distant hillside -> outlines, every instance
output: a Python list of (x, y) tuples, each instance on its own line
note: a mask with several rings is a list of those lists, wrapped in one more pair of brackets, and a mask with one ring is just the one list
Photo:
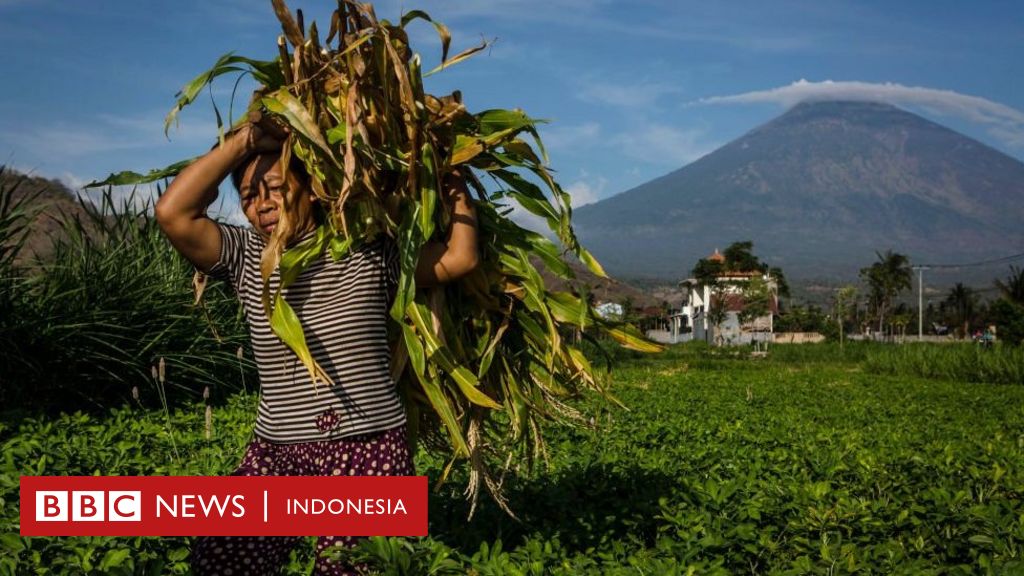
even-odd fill
[[(51, 253), (54, 240), (63, 234), (58, 218), (63, 214), (74, 216), (84, 216), (85, 212), (73, 192), (59, 181), (27, 176), (5, 169), (0, 175), (0, 186), (10, 187), (16, 185), (14, 196), (15, 200), (31, 196), (35, 197), (30, 206), (36, 213), (26, 245), (18, 260), (29, 263), (35, 255), (43, 259)], [(585, 290), (594, 295), (597, 301), (621, 302), (629, 298), (638, 306), (657, 306), (660, 302), (634, 286), (609, 278), (599, 278), (577, 262), (568, 262), (577, 277), (570, 283), (553, 276), (539, 261), (537, 266), (549, 288), (557, 290)]]
[(616, 196), (574, 211), (574, 222), (581, 239), (610, 272), (619, 276), (676, 279), (686, 276), (698, 259), (737, 240), (754, 240), (756, 253), (764, 260), (782, 267), (791, 279), (854, 278), (860, 268), (875, 260), (874, 251), (892, 249), (909, 254), (914, 262), (967, 262), (1024, 251), (1024, 164), (981, 143), (918, 116), (886, 104), (858, 102), (802, 102), (783, 115), (685, 167)]
[(549, 272), (538, 258), (535, 263), (548, 288), (552, 290), (585, 292), (593, 295), (595, 302), (608, 302), (621, 303), (628, 299), (637, 307), (656, 307), (661, 305), (662, 301), (654, 294), (631, 284), (611, 278), (602, 278), (592, 273), (581, 264), (572, 260), (565, 260), (576, 276), (572, 281), (566, 281)]
[(58, 220), (62, 215), (73, 216), (84, 216), (85, 211), (73, 192), (59, 181), (21, 174), (9, 169), (4, 169), (0, 174), (0, 185), (6, 189), (13, 189), (13, 201), (30, 197), (34, 198), (28, 206), (35, 214), (25, 246), (19, 256), (19, 262), (28, 262), (35, 257), (46, 258), (51, 252), (54, 241), (64, 232)]

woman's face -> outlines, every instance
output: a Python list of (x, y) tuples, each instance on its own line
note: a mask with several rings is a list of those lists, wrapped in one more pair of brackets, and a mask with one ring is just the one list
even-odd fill
[(246, 217), (256, 230), (265, 237), (269, 237), (279, 220), (284, 200), (285, 189), (296, 190), (296, 200), (297, 232), (301, 234), (312, 228), (315, 222), (312, 216), (315, 197), (293, 174), (289, 174), (287, 183), (282, 176), (277, 155), (260, 155), (250, 162), (243, 174), (239, 189), (241, 207)]

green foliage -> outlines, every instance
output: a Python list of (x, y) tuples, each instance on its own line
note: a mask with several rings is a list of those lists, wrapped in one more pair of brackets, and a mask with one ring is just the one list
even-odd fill
[(790, 307), (782, 314), (776, 318), (774, 326), (776, 332), (817, 332), (823, 334), (828, 333), (830, 321), (823, 311), (815, 305), (796, 305)]
[(870, 304), (874, 309), (879, 321), (878, 330), (882, 331), (885, 324), (884, 320), (896, 296), (903, 291), (911, 288), (911, 269), (907, 256), (887, 250), (884, 254), (876, 251), (877, 261), (870, 266), (861, 269), (860, 273), (862, 278), (867, 282), (870, 292)]
[[(1023, 570), (1024, 526), (1018, 497), (1023, 482), (1024, 388), (886, 374), (871, 363), (882, 351), (915, 348), (849, 341), (843, 350), (836, 344), (773, 346), (768, 357), (757, 359), (700, 344), (673, 347), (666, 354), (621, 365), (614, 392), (630, 410), (611, 410), (595, 396), (575, 405), (597, 410), (593, 428), (549, 428), (551, 468), (508, 475), (507, 495), (520, 520), (509, 519), (492, 501), (482, 502), (474, 520), (466, 522), (467, 504), (454, 481), (431, 495), (430, 538), (372, 538), (348, 555), (382, 574), (576, 575), (581, 574), (1015, 574)], [(239, 395), (215, 409), (213, 441), (202, 440), (202, 406), (198, 404), (173, 412), (171, 421), (182, 457), (175, 459), (162, 412), (121, 407), (102, 417), (76, 413), (53, 419), (0, 419), (0, 574), (136, 574), (187, 573), (188, 538), (17, 538), (17, 477), (22, 474), (225, 474), (237, 463), (252, 425), (256, 397)], [(436, 479), (446, 462), (422, 452), (416, 459), (417, 472)], [(294, 555), (285, 573), (300, 574), (312, 556), (309, 545)], [(939, 355), (958, 354), (957, 346), (921, 345)]]
[(191, 285), (192, 266), (170, 247), (144, 207), (134, 207), (130, 198), (117, 207), (108, 192), (97, 206), (82, 201), (87, 216), (63, 219), (63, 236), (55, 242), (52, 257), (23, 273), (24, 279), (10, 286), (3, 299), (17, 301), (0, 319), (0, 382), (0, 405), (55, 409), (89, 406), (95, 409), (129, 400), (135, 386), (143, 398), (156, 398), (158, 385), (151, 371), (161, 358), (165, 360), (168, 387), (199, 394), (207, 385), (217, 394), (238, 390), (247, 371), (252, 382), (252, 362), (237, 357), (237, 351), (248, 339), (235, 299), (224, 285), (210, 286), (203, 306), (194, 306)]
[(1005, 299), (999, 299), (992, 303), (988, 311), (989, 319), (997, 328), (997, 335), (1000, 340), (1012, 344), (1019, 345), (1024, 344), (1024, 304), (1018, 304)]
[[(27, 293), (24, 287), (25, 278), (16, 265), (16, 260), (26, 240), (29, 223), (34, 215), (29, 208), (30, 197), (15, 198), (15, 194), (24, 181), (23, 177), (8, 180), (6, 167), (0, 165), (0, 328), (7, 328), (17, 310), (25, 304)], [(15, 344), (13, 333), (7, 329), (0, 329), (0, 349), (6, 349)], [(10, 357), (0, 352), (0, 375), (3, 374), (5, 364), (10, 361)]]
[(1016, 304), (1024, 306), (1024, 269), (1010, 265), (1009, 276), (1004, 280), (996, 280), (995, 285), (1000, 292), (1003, 299)]
[(753, 277), (743, 291), (743, 308), (739, 313), (738, 317), (741, 324), (746, 324), (770, 313), (771, 309), (772, 295), (768, 285), (762, 278)]
[(911, 344), (900, 346), (882, 346), (872, 349), (864, 365), (868, 370), (888, 374), (965, 382), (982, 382), (1008, 384), (1024, 384), (1024, 349), (1019, 347), (999, 346), (989, 349), (973, 343), (960, 344), (931, 345)]
[(975, 312), (978, 302), (978, 297), (974, 290), (958, 281), (950, 291), (945, 300), (945, 304), (953, 311), (956, 324), (962, 337), (966, 338), (970, 332), (970, 324)]
[(778, 294), (786, 297), (790, 296), (790, 289), (781, 268), (772, 266), (760, 260), (753, 252), (753, 241), (741, 241), (730, 244), (722, 254), (723, 260), (704, 258), (699, 260), (692, 271), (693, 277), (703, 284), (713, 284), (718, 276), (728, 271), (739, 272), (746, 272), (757, 271), (771, 275), (775, 279)]

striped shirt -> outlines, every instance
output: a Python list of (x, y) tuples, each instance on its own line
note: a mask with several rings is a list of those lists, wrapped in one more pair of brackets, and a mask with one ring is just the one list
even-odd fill
[[(262, 388), (255, 430), (260, 439), (281, 444), (329, 440), (390, 429), (406, 423), (405, 413), (390, 375), (390, 359), (387, 338), (388, 307), (397, 284), (399, 265), (396, 243), (386, 238), (367, 243), (336, 261), (325, 251), (283, 293), (301, 321), (307, 344), (314, 358), (334, 382), (336, 386), (313, 385), (308, 371), (295, 355), (272, 331), (262, 305), (261, 254), (266, 242), (256, 230), (218, 223), (221, 235), (220, 261), (210, 270), (210, 275), (231, 283), (241, 303), (249, 325), (252, 346)], [(270, 278), (271, 295), (279, 285), (279, 269)]]

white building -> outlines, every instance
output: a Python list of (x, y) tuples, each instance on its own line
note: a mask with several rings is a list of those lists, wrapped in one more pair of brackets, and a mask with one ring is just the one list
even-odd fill
[[(714, 283), (704, 283), (692, 277), (679, 283), (684, 290), (684, 302), (680, 313), (672, 318), (672, 328), (677, 334), (689, 326), (693, 340), (702, 340), (715, 344), (738, 344), (769, 340), (773, 331), (773, 317), (778, 311), (777, 280), (767, 272), (755, 271), (725, 271), (716, 277)], [(767, 288), (770, 296), (768, 313), (741, 325), (740, 316), (745, 304), (744, 296), (749, 284), (756, 278), (760, 278)], [(721, 322), (716, 326), (712, 319), (714, 310), (724, 306), (726, 312)], [(724, 263), (724, 257), (717, 250), (707, 259)], [(687, 338), (677, 338), (681, 342)]]
[(622, 320), (624, 311), (622, 305), (614, 302), (605, 302), (595, 306), (594, 309), (601, 318), (611, 320)]

